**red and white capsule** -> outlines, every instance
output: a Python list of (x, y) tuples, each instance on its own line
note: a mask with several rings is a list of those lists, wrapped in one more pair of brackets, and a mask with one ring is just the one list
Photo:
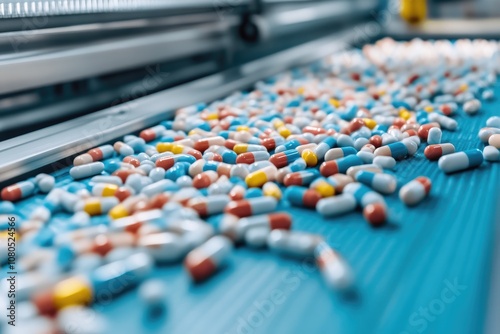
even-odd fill
[(154, 140), (162, 136), (166, 129), (163, 125), (158, 125), (141, 131), (140, 136), (143, 139), (147, 142), (153, 141)]
[(353, 286), (353, 280), (354, 282), (352, 271), (350, 267), (344, 259), (325, 242), (321, 242), (314, 251), (314, 255), (315, 259), (323, 278), (328, 286), (334, 290), (345, 291), (349, 289)]
[(230, 196), (222, 194), (220, 195), (214, 195), (207, 197), (201, 197), (193, 198), (188, 201), (186, 206), (198, 212), (199, 216), (207, 216), (215, 214), (222, 213), (227, 204), (231, 201)]
[(121, 141), (118, 141), (114, 143), (113, 147), (116, 152), (122, 156), (127, 156), (132, 155), (134, 154), (134, 150), (132, 147), (125, 143)]
[(224, 211), (227, 213), (240, 217), (245, 217), (272, 212), (276, 209), (278, 201), (273, 197), (266, 196), (262, 197), (251, 198), (244, 200), (232, 201), (228, 203)]
[(194, 177), (192, 182), (193, 186), (194, 187), (198, 189), (207, 188), (218, 180), (219, 176), (217, 172), (213, 171), (206, 171), (204, 172), (199, 174)]
[(431, 182), (429, 178), (421, 176), (411, 181), (402, 187), (399, 192), (399, 197), (406, 205), (411, 206), (415, 205), (421, 202), (429, 193), (431, 189)]
[(238, 241), (242, 240), (246, 233), (250, 230), (256, 228), (260, 228), (264, 227), (270, 230), (278, 229), (287, 230), (291, 229), (292, 221), (291, 216), (286, 213), (274, 213), (270, 214), (260, 215), (239, 219), (239, 220), (235, 227), (234, 234), (231, 236), (233, 240)]
[(1, 198), (6, 201), (14, 202), (27, 197), (33, 194), (35, 190), (35, 184), (30, 181), (23, 181), (7, 187), (2, 190), (1, 194)]
[(214, 236), (203, 244), (190, 252), (187, 255), (184, 262), (185, 267), (193, 280), (197, 282), (205, 280), (213, 274), (221, 265), (225, 261), (232, 249), (232, 244), (230, 240), (223, 236)]
[(436, 144), (427, 146), (424, 151), (424, 154), (428, 160), (434, 161), (435, 160), (439, 160), (442, 156), (453, 153), (455, 152), (455, 148), (453, 144), (449, 143), (444, 143), (442, 144)]
[(74, 166), (77, 166), (91, 163), (109, 158), (113, 155), (114, 151), (113, 146), (109, 145), (105, 145), (90, 150), (86, 153), (83, 154), (76, 157), (73, 161)]

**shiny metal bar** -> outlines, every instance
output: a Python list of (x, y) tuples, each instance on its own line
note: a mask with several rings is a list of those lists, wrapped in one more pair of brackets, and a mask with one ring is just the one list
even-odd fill
[(202, 101), (211, 101), (225, 96), (236, 90), (247, 88), (257, 81), (261, 79), (283, 71), (291, 67), (306, 64), (343, 49), (354, 39), (355, 29), (349, 29), (263, 58), (233, 69), (135, 100), (18, 137), (0, 143), (0, 183), (45, 166), (98, 145), (114, 140), (124, 135), (138, 131), (173, 116), (176, 109)]
[(104, 43), (85, 45), (78, 47), (54, 48), (49, 50), (31, 51), (13, 56), (6, 56), (0, 57), (0, 94), (4, 94), (74, 80), (100, 75), (126, 69), (134, 68), (194, 54), (228, 47), (228, 40), (225, 36), (230, 22), (226, 21), (220, 21), (215, 23), (201, 25), (172, 32), (165, 32), (141, 36), (118, 39)]

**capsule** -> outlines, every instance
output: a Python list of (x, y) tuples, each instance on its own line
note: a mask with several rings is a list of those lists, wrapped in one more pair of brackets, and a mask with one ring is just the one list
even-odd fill
[(263, 139), (261, 144), (265, 147), (268, 151), (273, 150), (284, 143), (285, 141), (283, 137), (279, 136), (276, 136), (272, 137)]
[(400, 200), (406, 204), (406, 205), (411, 206), (415, 205), (421, 202), (429, 193), (431, 189), (431, 182), (429, 178), (425, 177), (418, 177), (411, 181), (402, 187), (399, 192), (399, 196)]
[(314, 150), (314, 154), (315, 154), (318, 160), (323, 159), (328, 151), (333, 148), (337, 145), (337, 140), (333, 137), (327, 137), (320, 143), (318, 145)]
[(119, 200), (115, 197), (94, 197), (81, 201), (76, 204), (75, 211), (83, 211), (92, 216), (101, 215), (107, 213), (114, 207), (119, 204)]
[(383, 197), (379, 193), (375, 192), (368, 187), (361, 183), (355, 182), (349, 184), (344, 188), (343, 193), (350, 194), (354, 196), (359, 206), (363, 208), (370, 204), (379, 203), (383, 204), (385, 207), (385, 201)]
[(481, 102), (475, 98), (464, 103), (463, 108), (464, 112), (470, 115), (476, 114), (481, 108)]
[(325, 178), (321, 177), (319, 177), (310, 184), (310, 189), (316, 190), (323, 198), (326, 197), (334, 196), (335, 194), (335, 189), (331, 183)]
[(275, 198), (278, 200), (280, 200), (282, 196), (282, 194), (281, 190), (277, 184), (273, 182), (266, 182), (262, 187), (263, 195), (266, 196), (270, 196)]
[(430, 145), (425, 148), (424, 153), (424, 154), (428, 160), (434, 161), (440, 159), (442, 156), (450, 154), (455, 152), (455, 148), (453, 144), (449, 143), (443, 143), (445, 144), (440, 144)]
[(351, 155), (344, 158), (336, 159), (338, 160), (325, 161), (320, 167), (320, 171), (322, 175), (326, 177), (339, 173), (345, 174), (349, 168), (353, 166), (362, 165), (363, 163), (362, 159), (355, 155)]
[(478, 135), (480, 139), (483, 143), (488, 143), (490, 137), (495, 134), (500, 134), (500, 128), (492, 127), (484, 127), (486, 128), (481, 128)]
[(438, 127), (434, 127), (430, 129), (428, 134), (427, 143), (430, 145), (439, 144), (441, 143), (442, 133), (441, 129), (437, 128)]
[(250, 164), (254, 163), (258, 161), (266, 161), (268, 160), (270, 156), (268, 152), (266, 151), (258, 151), (254, 152), (249, 152), (243, 153), (238, 155), (236, 162), (238, 164)]
[(347, 146), (348, 147), (343, 147), (333, 148), (327, 151), (324, 157), (325, 162), (326, 161), (330, 161), (346, 157), (351, 155), (355, 155), (357, 154), (357, 150), (353, 147)]
[(420, 126), (417, 132), (419, 137), (423, 140), (427, 140), (430, 129), (436, 127), (440, 128), (441, 127), (439, 123), (433, 122), (432, 122)]
[(489, 118), (488, 119), (486, 123), (487, 127), (491, 127), (500, 128), (500, 117), (498, 116), (493, 116)]
[(493, 135), (489, 137), (488, 142), (490, 146), (493, 146), (497, 148), (498, 149), (500, 149), (500, 134), (493, 134)]
[(345, 291), (350, 290), (353, 286), (354, 280), (351, 268), (342, 257), (325, 242), (322, 242), (318, 244), (314, 250), (314, 255), (316, 262), (321, 274), (327, 285), (329, 288), (339, 291)]
[[(53, 314), (59, 310), (72, 305), (85, 305), (102, 300), (109, 300), (110, 297), (117, 295), (136, 285), (145, 279), (151, 273), (153, 265), (151, 257), (144, 253), (138, 253), (132, 255), (125, 259), (110, 263), (97, 268), (89, 274), (75, 276), (62, 280), (49, 289), (37, 292), (31, 300), (41, 314)], [(111, 286), (115, 288), (110, 289)]]
[(335, 174), (327, 178), (327, 180), (334, 188), (336, 193), (340, 193), (342, 192), (344, 187), (348, 184), (354, 182), (353, 178), (347, 175), (343, 174)]
[(223, 236), (214, 236), (203, 244), (187, 254), (184, 263), (186, 269), (195, 282), (203, 281), (213, 275), (218, 268), (222, 265), (232, 250), (232, 245), (230, 240)]
[(316, 166), (318, 162), (318, 158), (315, 153), (311, 150), (309, 149), (305, 149), (301, 154), (302, 159), (305, 161), (308, 167), (312, 167)]
[(234, 201), (243, 199), (245, 197), (246, 189), (246, 188), (241, 185), (235, 185), (231, 190), (229, 193), (229, 197)]
[(175, 163), (182, 162), (186, 162), (190, 164), (193, 164), (197, 159), (191, 155), (185, 154), (176, 154), (178, 155), (160, 157), (155, 163), (156, 167), (160, 167), (166, 170), (166, 171), (172, 167), (173, 167)]
[(281, 168), (286, 166), (292, 163), (296, 160), (300, 158), (301, 158), (300, 154), (297, 150), (293, 149), (292, 150), (288, 150), (272, 155), (269, 159), (270, 162), (274, 164), (277, 168)]
[(166, 130), (165, 126), (161, 125), (158, 125), (144, 130), (140, 132), (139, 136), (144, 140), (147, 142), (149, 142), (159, 138), (163, 135)]
[(378, 156), (373, 158), (373, 163), (381, 168), (386, 169), (393, 169), (396, 165), (396, 161), (393, 157), (385, 156)]
[(35, 181), (36, 185), (37, 185), (39, 190), (43, 193), (48, 193), (54, 188), (55, 184), (55, 178), (52, 176), (47, 174), (41, 173), (36, 176)]
[(74, 179), (76, 180), (85, 178), (96, 175), (101, 174), (104, 169), (104, 164), (101, 162), (92, 162), (94, 163), (90, 163), (83, 165), (72, 167), (69, 172), (70, 176)]
[(317, 178), (321, 175), (320, 174), (318, 170), (314, 169), (306, 169), (306, 170), (293, 173), (286, 175), (283, 181), (284, 185), (288, 187), (289, 186), (293, 185), (302, 186), (307, 186)]
[(96, 183), (92, 189), (92, 195), (93, 195), (97, 197), (105, 197), (114, 196), (119, 187), (117, 186), (119, 185), (102, 183)]
[(186, 242), (179, 234), (170, 232), (161, 232), (157, 233), (154, 233), (143, 235), (138, 239), (137, 246), (152, 256), (157, 263), (168, 263), (180, 261), (187, 251), (188, 251)]
[(218, 162), (212, 161), (198, 160), (190, 166), (188, 171), (189, 175), (193, 177), (203, 172), (208, 171), (216, 171), (219, 176), (225, 176), (230, 177), (231, 170), (234, 165)]
[(338, 216), (355, 210), (357, 204), (356, 200), (354, 196), (350, 194), (340, 194), (340, 195), (324, 198), (318, 201), (316, 205), (316, 209), (318, 213), (325, 217)]
[(223, 146), (212, 146), (207, 149), (206, 152), (212, 152), (217, 154), (221, 156), (222, 160), (224, 163), (235, 164), (236, 162), (237, 157), (237, 153)]
[(234, 201), (229, 202), (226, 206), (224, 212), (235, 215), (239, 217), (245, 217), (271, 212), (275, 210), (277, 205), (277, 200), (273, 197), (269, 197), (264, 197), (251, 198), (242, 200)]
[(124, 156), (129, 156), (134, 154), (134, 150), (132, 147), (125, 143), (120, 141), (118, 141), (114, 143), (113, 147), (114, 149), (119, 155)]
[(372, 203), (374, 204), (369, 204), (365, 207), (363, 209), (363, 216), (367, 222), (369, 222), (372, 226), (376, 227), (381, 225), (386, 221), (387, 217), (387, 210), (385, 204), (379, 203)]
[(483, 156), (481, 150), (476, 149), (460, 152), (454, 153), (443, 156), (439, 159), (438, 164), (439, 168), (446, 173), (451, 173), (460, 171), (471, 168), (475, 168), (481, 165), (483, 161)]
[(277, 173), (278, 172), (276, 167), (272, 165), (271, 166), (265, 167), (261, 169), (247, 175), (245, 179), (245, 181), (248, 187), (260, 187), (266, 183), (270, 181), (274, 181), (276, 179)]
[(292, 150), (302, 145), (308, 144), (310, 142), (306, 139), (301, 137), (297, 138), (293, 139), (287, 140), (284, 144), (277, 146), (275, 152), (278, 153), (283, 152), (288, 150)]
[(484, 160), (492, 162), (500, 161), (500, 150), (493, 146), (486, 146), (483, 150), (483, 154)]
[(359, 171), (355, 176), (355, 180), (366, 185), (370, 187), (374, 190), (382, 194), (387, 194), (385, 195), (391, 194), (395, 192), (397, 186), (397, 182), (395, 178), (391, 175), (382, 173), (376, 173), (368, 171)]
[(201, 197), (193, 198), (188, 201), (186, 206), (190, 208), (195, 210), (201, 216), (207, 216), (215, 214), (222, 213), (227, 204), (231, 201), (230, 197), (227, 195), (221, 194), (223, 195), (214, 195), (207, 197)]
[(304, 232), (291, 231), (279, 229), (274, 229), (269, 235), (267, 241), (268, 247), (272, 250), (283, 255), (297, 257), (308, 257), (314, 255), (314, 251), (318, 244), (322, 242), (323, 240), (322, 236), (317, 235)]
[(238, 155), (243, 153), (250, 152), (254, 152), (263, 151), (267, 152), (267, 148), (261, 145), (249, 144), (237, 144), (233, 147), (233, 151), (237, 153)]
[(406, 145), (402, 142), (396, 142), (391, 144), (379, 147), (374, 152), (375, 157), (382, 156), (387, 156), (392, 157), (397, 160), (399, 160), (403, 159), (407, 156), (409, 155), (408, 149)]
[(366, 164), (364, 165), (360, 165), (351, 167), (347, 170), (346, 174), (354, 179), (356, 174), (361, 171), (368, 171), (374, 173), (382, 173), (383, 171), (380, 167), (374, 164)]
[(6, 201), (14, 202), (32, 195), (35, 190), (35, 185), (30, 181), (23, 181), (16, 184), (7, 187), (2, 190), (1, 195), (2, 199)]
[(278, 229), (289, 230), (291, 227), (292, 221), (291, 216), (286, 213), (281, 213), (277, 213), (267, 214), (254, 216), (245, 218), (241, 218), (236, 224), (233, 232), (229, 237), (235, 241), (241, 241), (247, 232), (255, 228), (260, 228), (264, 227), (270, 230)]
[(78, 166), (102, 160), (109, 158), (113, 155), (114, 150), (113, 146), (109, 145), (105, 145), (90, 150), (86, 153), (75, 157), (73, 162), (74, 166)]
[(219, 177), (219, 175), (214, 171), (207, 171), (194, 176), (193, 181), (192, 183), (194, 188), (200, 189), (207, 188), (211, 185), (215, 183)]
[(317, 203), (321, 199), (321, 195), (315, 190), (302, 187), (298, 186), (289, 186), (285, 191), (285, 197), (291, 204), (295, 206), (302, 207), (315, 208)]

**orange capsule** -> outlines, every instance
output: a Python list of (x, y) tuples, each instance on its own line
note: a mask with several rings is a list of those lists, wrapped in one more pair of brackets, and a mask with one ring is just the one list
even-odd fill
[(369, 140), (370, 144), (371, 144), (377, 148), (381, 146), (382, 144), (382, 137), (378, 135), (373, 135)]
[(373, 226), (379, 226), (383, 224), (386, 220), (387, 216), (386, 209), (384, 205), (380, 203), (374, 203), (372, 204), (368, 204), (363, 210), (363, 215), (366, 220)]
[(427, 146), (425, 150), (424, 149), (424, 154), (426, 158), (432, 161), (437, 160), (444, 155), (450, 154), (455, 152), (455, 148), (453, 144), (449, 143), (445, 143), (443, 144), (439, 144), (431, 145)]
[(132, 156), (125, 156), (127, 157), (123, 158), (123, 162), (128, 163), (134, 166), (135, 167), (139, 167), (140, 165), (140, 161), (136, 158)]

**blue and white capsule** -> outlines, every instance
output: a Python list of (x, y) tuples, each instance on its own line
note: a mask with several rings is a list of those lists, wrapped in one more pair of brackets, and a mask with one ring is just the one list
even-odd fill
[(357, 172), (355, 176), (355, 180), (368, 186), (374, 190), (382, 194), (388, 195), (394, 193), (397, 187), (397, 182), (394, 176), (389, 174), (381, 173), (375, 173), (370, 171), (362, 170)]
[(472, 149), (474, 150), (469, 150), (450, 154), (443, 156), (439, 159), (438, 164), (439, 168), (446, 173), (452, 173), (465, 170), (471, 168), (475, 168), (481, 165), (484, 159), (481, 151), (477, 149)]

